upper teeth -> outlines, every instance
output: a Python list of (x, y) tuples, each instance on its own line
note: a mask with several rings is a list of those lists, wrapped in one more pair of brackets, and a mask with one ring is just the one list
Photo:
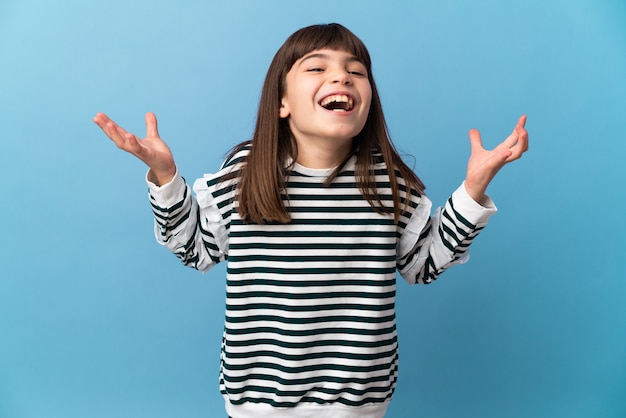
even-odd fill
[(350, 97), (346, 95), (332, 95), (323, 99), (320, 103), (321, 106), (325, 107), (334, 102), (341, 102), (346, 103), (348, 104), (347, 108), (352, 110), (353, 104), (353, 99)]

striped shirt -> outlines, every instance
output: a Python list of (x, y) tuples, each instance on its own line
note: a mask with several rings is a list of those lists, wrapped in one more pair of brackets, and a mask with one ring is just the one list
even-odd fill
[[(495, 210), (490, 200), (485, 208), (472, 201), (462, 186), (431, 216), (431, 201), (416, 192), (407, 195), (403, 180), (399, 179), (402, 200), (409, 200), (398, 223), (394, 222), (392, 209), (383, 214), (375, 212), (356, 186), (354, 156), (329, 186), (323, 184), (331, 170), (314, 170), (296, 164), (289, 173), (283, 198), (291, 217), (289, 224), (252, 224), (243, 222), (236, 210), (236, 176), (223, 177), (240, 169), (248, 149), (243, 149), (213, 175), (206, 175), (193, 184), (194, 195), (179, 175), (162, 187), (149, 183), (157, 240), (169, 248), (185, 265), (204, 271), (227, 259), (226, 303), (220, 374), (220, 389), (226, 400), (227, 413), (233, 417), (295, 416), (336, 417), (382, 417), (396, 386), (398, 354), (395, 311), (396, 270), (410, 283), (430, 283), (449, 266), (464, 262), (468, 257), (468, 247)], [(387, 208), (393, 205), (386, 165), (381, 161), (375, 168), (377, 187)]]

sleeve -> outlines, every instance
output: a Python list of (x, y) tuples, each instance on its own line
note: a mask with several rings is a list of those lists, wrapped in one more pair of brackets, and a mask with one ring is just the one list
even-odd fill
[(203, 272), (210, 270), (215, 264), (226, 259), (228, 251), (227, 228), (219, 210), (213, 202), (210, 190), (206, 187), (197, 186), (204, 180), (199, 178), (194, 187), (197, 197), (193, 195), (189, 186), (177, 171), (174, 178), (168, 183), (160, 187), (148, 181), (149, 197), (154, 217), (154, 230), (157, 241), (175, 254), (186, 266), (191, 267)]
[(469, 246), (486, 225), (488, 220), (497, 210), (491, 199), (486, 197), (482, 204), (475, 202), (467, 193), (463, 184), (453, 193), (444, 206), (439, 208), (430, 217), (430, 212), (432, 205), (429, 199), (424, 196), (419, 197), (419, 202), (405, 226), (400, 237), (398, 248), (397, 263), (398, 270), (404, 279), (411, 284), (419, 283), (426, 284), (431, 283), (445, 270), (453, 265), (465, 263), (469, 258)]

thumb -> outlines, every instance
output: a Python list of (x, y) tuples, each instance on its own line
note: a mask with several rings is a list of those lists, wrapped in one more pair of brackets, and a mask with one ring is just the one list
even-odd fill
[(476, 151), (481, 150), (483, 149), (482, 140), (479, 131), (475, 129), (471, 129), (469, 132), (469, 136), (471, 149), (472, 152)]
[(158, 131), (158, 126), (157, 119), (155, 114), (151, 112), (148, 112), (145, 117), (146, 127), (146, 136), (149, 137), (160, 137)]

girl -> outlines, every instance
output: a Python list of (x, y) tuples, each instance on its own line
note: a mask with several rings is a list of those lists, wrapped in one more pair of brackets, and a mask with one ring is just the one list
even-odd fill
[(157, 240), (169, 248), (187, 265), (204, 272), (220, 261), (228, 260), (225, 319), (219, 383), (229, 417), (383, 417), (396, 385), (398, 356), (395, 316), (396, 269), (409, 283), (431, 283), (445, 268), (468, 259), (468, 247), (496, 209), (484, 192), (499, 168), (517, 159), (527, 150), (528, 139), (523, 115), (511, 135), (492, 151), (483, 149), (478, 131), (470, 131), (471, 152), (465, 181), (433, 215), (422, 183), (400, 158), (389, 137), (372, 73), (369, 53), (361, 40), (340, 24), (306, 26), (289, 37), (273, 58), (264, 83), (253, 139), (235, 147), (220, 170), (194, 182), (195, 198), (179, 173), (169, 148), (159, 137), (156, 118), (151, 112), (146, 115), (147, 137), (142, 140), (127, 132), (101, 112), (93, 120), (115, 144), (149, 165), (147, 177)]

